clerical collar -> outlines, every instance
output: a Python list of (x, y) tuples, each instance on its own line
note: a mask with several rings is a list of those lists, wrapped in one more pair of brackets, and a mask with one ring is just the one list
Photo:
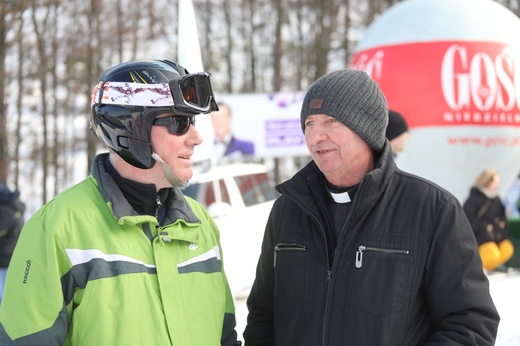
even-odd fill
[(327, 183), (327, 187), (331, 196), (336, 203), (347, 203), (351, 202), (356, 190), (357, 186), (342, 187), (336, 186), (328, 182)]
[(347, 203), (351, 202), (351, 199), (348, 193), (348, 192), (335, 193), (335, 192), (330, 191), (330, 193), (333, 199), (336, 203), (341, 203), (339, 204)]

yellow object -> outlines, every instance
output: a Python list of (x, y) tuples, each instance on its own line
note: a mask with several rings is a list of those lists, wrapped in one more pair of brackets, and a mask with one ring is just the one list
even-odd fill
[(497, 244), (494, 242), (488, 242), (484, 243), (479, 246), (479, 252), (483, 263), (483, 267), (487, 270), (492, 271), (496, 269), (499, 265), (503, 264), (512, 258), (514, 251), (514, 247), (510, 240), (507, 239)]

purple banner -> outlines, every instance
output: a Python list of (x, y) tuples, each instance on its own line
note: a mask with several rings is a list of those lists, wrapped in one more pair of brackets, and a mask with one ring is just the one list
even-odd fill
[(282, 147), (301, 146), (304, 142), (304, 136), (302, 132), (300, 120), (298, 119), (289, 119), (287, 120), (266, 120), (265, 125), (266, 134), (265, 141), (266, 147)]

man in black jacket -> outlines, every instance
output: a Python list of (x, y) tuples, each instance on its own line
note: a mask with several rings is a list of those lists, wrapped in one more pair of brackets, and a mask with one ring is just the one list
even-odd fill
[(493, 345), (497, 332), (499, 317), (489, 292), (489, 287), (471, 228), (459, 202), (453, 195), (431, 182), (400, 170), (396, 167), (389, 142), (384, 138), (388, 118), (386, 100), (378, 85), (364, 72), (347, 69), (330, 73), (317, 80), (308, 91), (302, 105), (301, 120), (307, 146), (313, 160), (289, 180), (276, 187), (282, 196), (275, 202), (268, 221), (254, 284), (248, 300), (248, 322), (244, 334), (246, 346), (261, 345), (356, 345)]
[(2, 180), (0, 178), (0, 304), (2, 300), (4, 284), (8, 266), (21, 231), (24, 224), (24, 219), (23, 214), (25, 210), (25, 204), (21, 202), (19, 190), (12, 191), (4, 185)]

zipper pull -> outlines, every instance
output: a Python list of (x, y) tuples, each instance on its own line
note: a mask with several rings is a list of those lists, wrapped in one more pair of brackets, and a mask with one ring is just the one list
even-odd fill
[(160, 235), (160, 240), (161, 238), (163, 242), (168, 242), (166, 243), (172, 242), (172, 238), (169, 237), (169, 233), (167, 232), (160, 232), (159, 237)]
[(162, 209), (162, 204), (160, 198), (160, 196), (158, 195), (156, 195), (156, 200), (157, 206), (155, 216), (157, 219), (158, 221), (159, 219), (159, 214), (161, 207)]
[(365, 246), (361, 246), (363, 245), (359, 246), (357, 251), (356, 254), (356, 259), (355, 264), (356, 268), (360, 268), (362, 267), (363, 251), (365, 250)]
[(305, 245), (298, 244), (294, 243), (280, 243), (274, 247), (274, 267), (276, 267), (277, 257), (277, 252), (280, 251), (305, 251), (306, 248)]

